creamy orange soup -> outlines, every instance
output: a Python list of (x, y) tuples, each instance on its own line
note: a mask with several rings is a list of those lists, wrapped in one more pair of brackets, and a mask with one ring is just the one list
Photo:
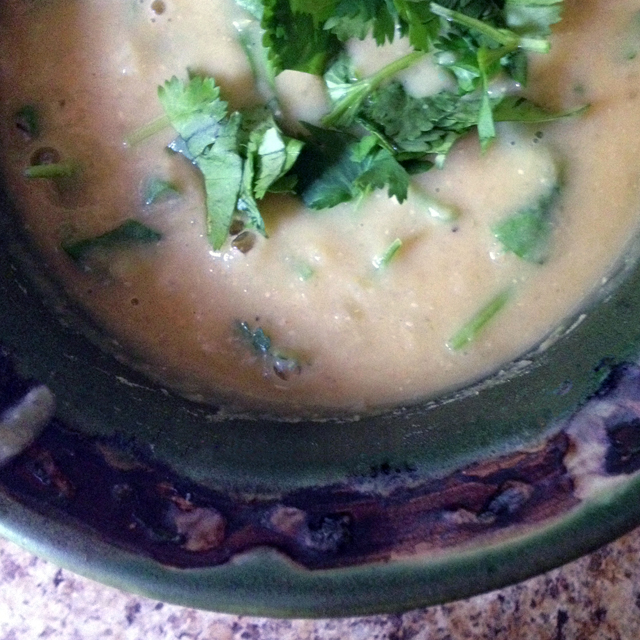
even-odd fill
[[(551, 54), (533, 56), (529, 94), (548, 108), (565, 109), (591, 104), (587, 114), (543, 126), (499, 125), (499, 141), (483, 156), (473, 135), (458, 143), (443, 168), (414, 177), (409, 198), (401, 205), (380, 189), (358, 204), (345, 204), (323, 212), (307, 212), (294, 196), (270, 196), (262, 206), (269, 238), (258, 237), (247, 253), (229, 245), (215, 252), (206, 238), (202, 178), (186, 160), (164, 150), (176, 134), (169, 127), (133, 146), (124, 143), (133, 132), (162, 115), (156, 87), (175, 74), (184, 79), (188, 68), (214, 76), (234, 109), (264, 101), (238, 37), (237, 25), (248, 18), (229, 0), (185, 0), (109, 2), (102, 0), (5, 0), (0, 7), (0, 137), (5, 181), (45, 267), (103, 330), (123, 347), (131, 362), (164, 384), (193, 399), (285, 413), (360, 412), (432, 397), (491, 374), (544, 339), (600, 288), (637, 229), (640, 168), (640, 58), (633, 56), (640, 34), (632, 31), (639, 0), (567, 0), (564, 19), (553, 32)], [(529, 263), (504, 250), (491, 232), (492, 224), (537, 198), (560, 178), (563, 183), (555, 212), (550, 258), (542, 265)], [(68, 238), (96, 236), (133, 217), (163, 234), (158, 244), (116, 250), (95, 259), (90, 268), (79, 268), (60, 247)], [(321, 79), (288, 70), (276, 79), (285, 122), (294, 128), (297, 120), (317, 122), (328, 107)], [(47, 147), (82, 166), (82, 186), (65, 191), (46, 181), (26, 180), (23, 173), (34, 154)], [(263, 330), (283, 353), (294, 353), (300, 368), (283, 376), (241, 339), (237, 329), (240, 322)], [(450, 339), (480, 309), (505, 290), (509, 301), (467, 346), (452, 350)], [(349, 45), (358, 67), (368, 74), (401, 52), (402, 44), (378, 50), (366, 42)], [(402, 78), (409, 91), (438, 92), (448, 80), (426, 62)], [(40, 136), (27, 140), (15, 123), (15, 113), (26, 104), (37, 106), (42, 122)], [(180, 194), (145, 205), (145, 190), (153, 178), (172, 182)], [(423, 194), (430, 193), (459, 214), (454, 220), (430, 216)], [(380, 257), (396, 238), (403, 244), (388, 267), (378, 269)]]

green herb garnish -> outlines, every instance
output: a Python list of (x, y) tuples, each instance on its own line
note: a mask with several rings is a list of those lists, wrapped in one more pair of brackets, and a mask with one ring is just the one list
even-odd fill
[(233, 22), (238, 34), (238, 40), (243, 50), (250, 65), (254, 80), (261, 93), (272, 95), (276, 100), (276, 89), (275, 84), (276, 70), (271, 62), (269, 58), (269, 50), (262, 44), (263, 32), (259, 23), (255, 20), (248, 19), (246, 20)]
[(47, 179), (68, 178), (77, 174), (79, 170), (79, 166), (77, 162), (73, 161), (67, 161), (65, 162), (60, 162), (44, 164), (38, 164), (30, 166), (24, 172), (25, 177), (32, 179)]
[(258, 109), (248, 113), (228, 112), (227, 103), (220, 98), (220, 92), (213, 79), (195, 76), (185, 83), (174, 77), (159, 88), (160, 101), (172, 125), (180, 136), (178, 148), (203, 174), (205, 186), (207, 234), (214, 249), (219, 250), (227, 240), (230, 225), (236, 210), (245, 213), (247, 225), (265, 234), (264, 225), (255, 200), (263, 198), (271, 186), (287, 173), (295, 161), (303, 143), (284, 135), (276, 123), (272, 113), (267, 109)]
[[(491, 95), (491, 82), (503, 72), (509, 72), (515, 53), (511, 48), (490, 48), (480, 45), (468, 36), (452, 35), (437, 42), (438, 53), (435, 59), (439, 64), (453, 73), (459, 86), (454, 90), (444, 90), (431, 96), (417, 98), (407, 93), (401, 83), (392, 79), (398, 71), (411, 65), (424, 55), (419, 52), (409, 54), (366, 79), (358, 79), (349, 59), (345, 55), (338, 58), (324, 76), (333, 107), (323, 121), (323, 125), (344, 128), (356, 122), (378, 137), (381, 145), (393, 151), (395, 158), (400, 162), (414, 161), (429, 156), (437, 166), (442, 166), (447, 155), (456, 141), (471, 131), (477, 129), (483, 150), (487, 148), (495, 136), (495, 122), (504, 121), (527, 122), (545, 122), (581, 113), (582, 109), (553, 113), (538, 106), (523, 97), (501, 94)], [(519, 36), (513, 33), (514, 42), (519, 42)], [(513, 72), (523, 73), (519, 68)]]
[[(205, 183), (207, 234), (214, 249), (221, 249), (227, 240), (232, 219), (239, 216), (247, 226), (266, 236), (258, 202), (268, 191), (296, 192), (311, 209), (321, 209), (352, 201), (359, 202), (373, 190), (382, 188), (401, 203), (407, 197), (411, 175), (442, 166), (455, 141), (475, 130), (484, 152), (496, 136), (496, 122), (544, 122), (581, 113), (581, 109), (554, 114), (521, 96), (493, 90), (495, 83), (509, 77), (519, 84), (527, 83), (527, 52), (547, 52), (551, 25), (559, 20), (563, 0), (443, 0), (439, 3), (385, 0), (237, 0), (252, 15), (237, 28), (256, 78), (267, 82), (271, 108), (277, 109), (274, 85), (275, 74), (287, 68), (323, 75), (332, 105), (320, 127), (306, 125), (309, 135), (302, 141), (284, 135), (269, 108), (230, 113), (213, 79), (194, 77), (184, 83), (173, 77), (158, 92), (168, 120), (181, 136), (169, 146), (185, 156), (201, 170)], [(407, 37), (415, 50), (371, 75), (360, 79), (340, 43), (350, 38), (362, 38), (371, 34), (380, 45), (397, 37)], [(456, 87), (420, 99), (409, 94), (395, 76), (427, 55), (451, 75)], [(451, 221), (457, 214), (425, 195), (436, 217)]]
[[(429, 7), (432, 13), (474, 31), (504, 48), (504, 54), (509, 53), (519, 48), (538, 53), (548, 53), (550, 46), (547, 38), (521, 35), (511, 30), (495, 26), (486, 21), (468, 15), (460, 11), (453, 10), (436, 3), (432, 2)], [(559, 4), (554, 0), (552, 4)]]
[(387, 65), (377, 72), (363, 79), (357, 79), (354, 72), (350, 68), (348, 58), (342, 56), (328, 71), (324, 76), (329, 95), (333, 104), (332, 109), (323, 119), (322, 124), (327, 127), (345, 128), (352, 124), (362, 108), (363, 104), (368, 97), (386, 81), (424, 57), (424, 52), (413, 52)]
[(24, 133), (27, 138), (32, 139), (38, 137), (40, 134), (41, 129), (39, 113), (35, 106), (31, 105), (25, 105), (16, 112), (14, 118), (17, 128)]
[(389, 196), (397, 198), (400, 203), (406, 198), (409, 185), (409, 175), (386, 148), (380, 146), (377, 138), (372, 135), (360, 139), (347, 133), (317, 128), (306, 124), (312, 134), (295, 168), (299, 178), (299, 191), (305, 204), (311, 209), (321, 209), (333, 207), (344, 202), (359, 201), (375, 189), (387, 186)]
[(160, 179), (156, 177), (152, 177), (147, 182), (144, 189), (144, 201), (145, 205), (149, 206), (158, 202), (178, 196), (180, 192), (174, 184), (168, 181)]
[(237, 327), (238, 331), (242, 339), (259, 355), (265, 355), (269, 353), (271, 349), (271, 341), (270, 337), (266, 335), (262, 328), (258, 327), (253, 331), (246, 322), (238, 322)]
[(372, 260), (374, 267), (378, 270), (382, 269), (388, 266), (390, 262), (394, 259), (401, 248), (403, 243), (400, 238), (396, 238), (387, 248), (382, 255), (376, 257)]
[[(277, 72), (288, 69), (320, 75), (325, 70), (327, 63), (340, 51), (340, 43), (336, 36), (321, 27), (317, 22), (316, 15), (300, 10), (295, 1), (290, 3), (289, 0), (263, 0), (262, 26), (264, 30), (264, 44), (269, 50), (269, 59)], [(317, 3), (317, 7), (321, 7), (322, 3)]]
[(534, 205), (518, 211), (492, 227), (492, 232), (506, 249), (526, 261), (541, 264), (546, 260), (549, 252), (549, 244), (552, 228), (552, 213), (557, 201), (559, 190), (558, 185), (554, 185), (551, 189), (538, 198)]
[(81, 261), (90, 253), (96, 250), (110, 250), (122, 247), (157, 243), (163, 237), (160, 233), (133, 219), (128, 219), (117, 227), (101, 235), (72, 242), (63, 243), (62, 248), (73, 261)]
[(165, 114), (149, 122), (132, 132), (126, 137), (124, 142), (126, 146), (133, 147), (138, 145), (150, 138), (165, 130), (171, 126), (169, 119)]
[(174, 77), (158, 89), (158, 95), (169, 121), (181, 137), (174, 148), (179, 150), (201, 170), (204, 179), (206, 196), (206, 221), (208, 237), (214, 249), (220, 249), (226, 240), (240, 191), (242, 176), (242, 159), (239, 152), (239, 136), (241, 117), (238, 113), (227, 116), (227, 103), (220, 99), (220, 92), (213, 79), (196, 76), (186, 83)]
[(507, 24), (513, 31), (522, 34), (536, 34), (540, 36), (546, 36), (550, 34), (550, 27), (561, 20), (561, 15), (563, 7), (563, 0), (505, 0), (504, 10)]
[(271, 338), (259, 327), (253, 330), (249, 326), (246, 322), (238, 322), (236, 326), (239, 336), (244, 343), (249, 346), (256, 356), (260, 357), (266, 370), (272, 372), (282, 380), (288, 380), (294, 375), (299, 375), (302, 369), (299, 357), (292, 353), (273, 348)]
[(447, 347), (453, 351), (459, 351), (469, 344), (473, 342), (486, 326), (503, 308), (509, 300), (512, 294), (511, 288), (501, 292), (493, 298), (483, 307), (457, 332), (452, 337), (447, 343)]

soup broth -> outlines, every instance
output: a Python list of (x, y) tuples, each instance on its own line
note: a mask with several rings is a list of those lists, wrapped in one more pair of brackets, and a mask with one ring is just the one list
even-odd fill
[[(379, 188), (357, 203), (347, 203), (322, 211), (310, 211), (292, 194), (270, 194), (261, 202), (268, 238), (254, 233), (214, 251), (205, 231), (203, 176), (184, 158), (165, 149), (177, 135), (169, 126), (133, 144), (135, 133), (163, 116), (156, 89), (172, 76), (187, 78), (187, 69), (214, 77), (231, 109), (242, 109), (266, 101), (237, 32), (247, 17), (231, 0), (47, 1), (6, 0), (0, 7), (0, 131), (4, 180), (45, 268), (60, 281), (71, 299), (120, 345), (132, 363), (163, 384), (197, 400), (289, 414), (368, 411), (432, 397), (483, 378), (533, 347), (598, 291), (638, 227), (640, 123), (640, 33), (637, 0), (566, 0), (563, 21), (554, 27), (550, 54), (532, 56), (527, 94), (548, 108), (565, 111), (589, 104), (587, 113), (547, 124), (498, 124), (498, 140), (482, 155), (475, 135), (459, 140), (441, 168), (413, 176), (409, 196), (402, 204)], [(512, 212), (524, 210), (551, 192), (554, 196), (549, 254), (542, 263), (528, 261), (504, 249), (492, 229)], [(317, 124), (329, 107), (321, 78), (288, 70), (275, 79), (285, 129), (299, 130), (298, 120)], [(96, 251), (87, 263), (74, 262), (62, 247), (72, 239), (100, 236), (132, 217), (161, 234), (160, 242)], [(81, 179), (71, 184), (25, 178), (24, 169), (46, 153), (78, 163)], [(370, 73), (402, 53), (401, 43), (379, 49), (366, 40), (348, 46), (361, 73)], [(437, 92), (451, 81), (439, 68), (420, 63), (401, 79), (409, 92)], [(457, 214), (445, 220), (432, 216), (427, 193)], [(25, 132), (26, 105), (38, 112), (38, 131)], [(467, 337), (459, 332), (484, 313), (491, 319)], [(160, 197), (149, 195), (157, 185), (165, 185)]]

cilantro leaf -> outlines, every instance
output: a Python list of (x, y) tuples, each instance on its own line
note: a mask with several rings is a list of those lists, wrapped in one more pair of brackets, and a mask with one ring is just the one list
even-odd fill
[(357, 195), (354, 189), (354, 183), (359, 173), (359, 167), (351, 158), (351, 149), (359, 141), (355, 137), (343, 132), (322, 129), (309, 124), (304, 124), (312, 136), (305, 146), (296, 167), (298, 178), (298, 190), (305, 204), (309, 207), (315, 209), (331, 208), (341, 203), (349, 201)]
[(357, 121), (370, 132), (381, 136), (398, 161), (403, 162), (433, 154), (436, 166), (442, 166), (453, 145), (459, 138), (477, 128), (481, 140), (486, 146), (495, 134), (494, 122), (524, 122), (533, 123), (546, 122), (584, 113), (585, 107), (562, 112), (551, 112), (520, 96), (490, 96), (487, 90), (461, 95), (452, 91), (445, 90), (431, 96), (417, 98), (409, 94), (399, 82), (393, 81), (387, 85), (371, 94), (357, 114)]
[(299, 140), (284, 136), (272, 120), (268, 127), (252, 133), (247, 151), (256, 155), (257, 161), (257, 170), (255, 182), (255, 196), (259, 199), (263, 198), (266, 193), (279, 178), (288, 172), (295, 162), (303, 145)]
[[(549, 26), (559, 20), (563, 0), (442, 0), (438, 3), (418, 0), (265, 0), (262, 22), (265, 33), (264, 39), (277, 70), (294, 69), (319, 74), (323, 72), (326, 65), (339, 52), (339, 42), (354, 38), (364, 39), (370, 33), (378, 44), (393, 40), (397, 34), (407, 38), (416, 51), (430, 51), (451, 34), (471, 34), (479, 46), (505, 46), (514, 51), (513, 58), (522, 66), (525, 57), (514, 52), (519, 49), (543, 52), (548, 50)], [(243, 4), (249, 3), (251, 9), (255, 0), (237, 0)], [(259, 14), (252, 8), (253, 15)]]
[(70, 258), (77, 262), (81, 261), (90, 253), (98, 249), (106, 250), (135, 245), (156, 243), (163, 237), (160, 233), (133, 219), (128, 219), (117, 227), (100, 235), (76, 241), (63, 243), (62, 248)]
[(263, 42), (269, 50), (269, 59), (277, 72), (288, 69), (321, 75), (329, 62), (340, 50), (340, 42), (334, 34), (319, 27), (316, 18), (312, 14), (294, 10), (288, 0), (264, 0), (264, 8), (262, 20), (262, 26), (265, 32)]
[(415, 98), (406, 91), (400, 83), (393, 82), (372, 95), (360, 114), (361, 120), (366, 127), (378, 127), (396, 151), (398, 159), (402, 160), (408, 155), (425, 155), (432, 154), (437, 157), (437, 164), (441, 165), (456, 140), (477, 125), (480, 107), (480, 98), (476, 95), (460, 97), (456, 92), (446, 91), (423, 98)]
[(551, 216), (556, 203), (559, 192), (558, 185), (554, 185), (552, 189), (542, 195), (536, 203), (511, 215), (492, 227), (492, 233), (501, 243), (507, 251), (511, 252), (528, 262), (540, 264), (546, 260), (549, 250), (549, 244), (552, 228), (552, 221)]
[(340, 0), (335, 6), (331, 14), (324, 24), (324, 29), (332, 31), (342, 42), (352, 38), (364, 39), (370, 32), (378, 45), (393, 41), (399, 18), (397, 11), (393, 3), (387, 0), (371, 0), (367, 2), (362, 2), (358, 0)]
[[(393, 40), (397, 32), (408, 38), (413, 47), (420, 51), (430, 51), (442, 35), (440, 18), (426, 1), (417, 2), (413, 0), (335, 0), (330, 3), (331, 9), (326, 4), (318, 3), (319, 8), (310, 0), (295, 0), (296, 6), (314, 15), (319, 22), (324, 22), (324, 28), (332, 31), (343, 41), (353, 37), (361, 39), (370, 33), (379, 45)], [(442, 0), (441, 4), (448, 9), (462, 11), (468, 16), (478, 19), (491, 21), (502, 16), (502, 3), (495, 0)]]
[(299, 178), (299, 191), (305, 204), (312, 209), (321, 209), (333, 207), (341, 203), (360, 199), (375, 189), (387, 186), (389, 196), (397, 198), (400, 203), (407, 197), (409, 175), (388, 150), (380, 146), (375, 136), (366, 136), (361, 140), (347, 133), (322, 129), (307, 124), (306, 126), (312, 134), (296, 166)]
[(440, 31), (440, 24), (438, 19), (434, 14), (427, 1), (417, 2), (410, 0), (392, 0), (400, 17), (400, 30), (402, 34), (409, 38), (411, 44), (417, 51), (429, 51), (431, 48)]
[(227, 119), (227, 103), (220, 99), (220, 92), (213, 79), (196, 76), (184, 84), (175, 76), (158, 88), (159, 99), (171, 124), (179, 134), (187, 156), (203, 174), (206, 196), (206, 221), (208, 238), (215, 250), (219, 250), (226, 240), (235, 209), (242, 178), (242, 161), (238, 151), (238, 139), (241, 117), (236, 113)]
[(277, 101), (275, 81), (276, 71), (269, 57), (269, 51), (263, 44), (264, 33), (259, 21), (261, 17), (257, 20), (251, 19), (233, 21), (238, 37), (238, 41), (244, 52), (251, 69), (257, 89), (264, 95), (271, 96), (271, 100)]
[(433, 13), (445, 19), (477, 32), (498, 45), (514, 50), (520, 48), (530, 51), (545, 53), (549, 51), (549, 43), (546, 37), (535, 33), (521, 35), (512, 30), (491, 24), (489, 21), (477, 18), (444, 6), (431, 1), (430, 9)]
[(223, 121), (227, 114), (227, 103), (220, 99), (220, 91), (213, 78), (205, 78), (198, 76), (192, 77), (188, 83), (184, 83), (174, 76), (158, 89), (159, 98), (165, 112), (171, 124), (184, 141), (193, 158), (197, 158), (203, 151), (214, 143), (224, 126)]
[(279, 378), (286, 381), (302, 373), (302, 366), (300, 357), (296, 354), (288, 350), (275, 349), (270, 338), (260, 326), (252, 330), (247, 322), (236, 322), (237, 333), (240, 339), (262, 362), (265, 374), (268, 372), (274, 374)]
[(231, 114), (226, 125), (214, 143), (200, 156), (195, 158), (195, 163), (202, 172), (204, 177), (206, 195), (207, 221), (207, 235), (214, 249), (219, 250), (227, 239), (241, 185), (242, 173), (242, 160), (238, 148), (238, 137), (241, 121), (241, 116), (238, 112)]
[(297, 14), (304, 13), (312, 16), (316, 25), (318, 25), (326, 20), (333, 15), (339, 0), (289, 0), (293, 12)]
[(246, 160), (243, 167), (242, 180), (236, 205), (237, 211), (244, 213), (245, 225), (257, 231), (262, 235), (266, 237), (266, 228), (256, 200), (253, 191), (253, 184), (255, 177), (254, 156), (249, 156)]
[(247, 225), (266, 237), (266, 230), (256, 200), (262, 199), (282, 177), (286, 175), (295, 162), (303, 145), (301, 141), (284, 135), (277, 125), (271, 112), (264, 108), (245, 115), (243, 130), (246, 139), (243, 143), (243, 154), (245, 158), (241, 190), (237, 206), (238, 210), (245, 213)]
[(434, 55), (434, 60), (437, 64), (450, 72), (456, 79), (458, 86), (458, 90), (460, 94), (470, 93), (477, 89), (481, 74), (478, 64), (477, 55), (477, 46), (475, 41), (467, 35), (458, 35), (452, 33), (442, 37), (436, 44), (436, 51)]
[(350, 149), (351, 159), (359, 165), (360, 172), (354, 183), (354, 188), (363, 195), (375, 189), (387, 187), (389, 197), (394, 197), (401, 203), (406, 199), (409, 183), (408, 173), (387, 149), (380, 146), (375, 136), (366, 136)]
[(175, 151), (181, 153), (197, 166), (203, 174), (206, 196), (206, 211), (207, 233), (214, 250), (220, 250), (227, 239), (235, 211), (243, 213), (249, 226), (265, 235), (265, 227), (256, 202), (291, 169), (302, 147), (302, 142), (283, 135), (269, 110), (264, 108), (243, 114), (235, 112), (227, 116), (227, 104), (220, 99), (219, 90), (212, 78), (193, 77), (186, 84), (174, 77), (159, 88), (159, 96), (168, 118), (181, 137), (169, 146)]

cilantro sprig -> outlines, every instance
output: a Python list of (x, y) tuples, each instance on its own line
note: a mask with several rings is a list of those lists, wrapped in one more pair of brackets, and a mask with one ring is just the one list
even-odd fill
[(322, 119), (322, 124), (327, 127), (344, 128), (349, 127), (354, 121), (368, 97), (386, 81), (397, 75), (401, 71), (408, 68), (424, 56), (423, 52), (412, 52), (390, 63), (377, 72), (363, 79), (358, 79), (350, 64), (348, 57), (344, 55), (329, 69), (324, 78), (332, 104), (332, 110)]
[(430, 9), (433, 14), (477, 32), (486, 38), (493, 41), (504, 49), (505, 54), (519, 48), (536, 53), (548, 53), (550, 46), (547, 38), (540, 36), (532, 36), (520, 35), (509, 29), (497, 27), (487, 22), (468, 15), (460, 11), (456, 11), (433, 2), (430, 5)]
[[(310, 19), (318, 33), (334, 32), (342, 41), (352, 37), (363, 38), (370, 32), (379, 44), (393, 40), (396, 33), (408, 37), (415, 51), (393, 62), (366, 78), (358, 78), (344, 54), (329, 66), (324, 76), (332, 106), (322, 123), (327, 127), (346, 129), (358, 121), (375, 134), (381, 129), (412, 128), (409, 138), (423, 138), (427, 130), (432, 132), (428, 153), (435, 153), (439, 167), (454, 141), (472, 129), (477, 129), (482, 149), (486, 150), (496, 135), (495, 110), (505, 96), (492, 96), (491, 83), (504, 73), (520, 84), (526, 84), (527, 68), (526, 52), (544, 53), (549, 50), (550, 26), (560, 19), (562, 0), (443, 0), (439, 3), (413, 2), (406, 0), (386, 0), (382, 2), (367, 0), (291, 0), (291, 17), (296, 20)], [(385, 93), (385, 84), (422, 57), (425, 51), (433, 53), (436, 62), (452, 73), (457, 83), (455, 90), (437, 95), (417, 106), (407, 97), (404, 110), (390, 110), (389, 105), (398, 100), (398, 87), (393, 90), (394, 96)], [(276, 58), (279, 54), (277, 39), (270, 30), (274, 27), (263, 20), (265, 42)], [(392, 146), (397, 142), (392, 135), (387, 141)], [(299, 68), (300, 57), (296, 57), (294, 68)], [(366, 117), (371, 115), (372, 109), (377, 111), (377, 117)], [(278, 25), (278, 34), (285, 27)], [(560, 118), (570, 114), (556, 114)]]
[(339, 42), (371, 35), (379, 45), (393, 41), (397, 36), (406, 37), (417, 51), (430, 51), (443, 36), (441, 20), (445, 19), (474, 30), (502, 46), (519, 47), (535, 51), (544, 51), (548, 46), (546, 41), (551, 25), (559, 21), (563, 4), (562, 0), (442, 0), (438, 3), (420, 2), (409, 0), (289, 0), (265, 0), (264, 11), (260, 13), (265, 34), (265, 42), (282, 67), (322, 73), (321, 65), (329, 63), (331, 55), (336, 53)]
[[(384, 189), (400, 202), (407, 198), (412, 175), (443, 165), (456, 140), (476, 130), (483, 152), (495, 138), (497, 121), (537, 123), (578, 114), (580, 110), (552, 113), (511, 91), (496, 91), (494, 83), (511, 78), (514, 88), (527, 82), (527, 54), (548, 51), (550, 26), (559, 20), (563, 0), (441, 0), (437, 3), (406, 0), (236, 0), (253, 18), (250, 33), (246, 24), (239, 28), (239, 39), (249, 57), (258, 85), (262, 74), (271, 95), (269, 106), (244, 112), (230, 112), (213, 78), (192, 77), (185, 83), (174, 77), (158, 89), (165, 115), (157, 126), (169, 122), (180, 135), (169, 147), (185, 156), (201, 170), (205, 186), (207, 233), (214, 250), (224, 247), (233, 219), (240, 217), (245, 227), (267, 235), (258, 202), (270, 191), (296, 192), (310, 209), (324, 209), (349, 201), (359, 201), (375, 189)], [(286, 68), (323, 75), (332, 106), (319, 127), (305, 124), (308, 134), (302, 141), (285, 135), (277, 123), (278, 99), (273, 76)], [(362, 38), (370, 34), (380, 45), (399, 36), (408, 38), (414, 50), (367, 77), (359, 77), (341, 44), (350, 37)], [(397, 76), (427, 55), (452, 77), (454, 87), (419, 99), (407, 92)], [(457, 214), (429, 197), (429, 208), (448, 221)]]
[(244, 214), (246, 225), (265, 235), (265, 228), (257, 203), (275, 183), (289, 171), (302, 147), (302, 142), (284, 135), (276, 123), (273, 114), (265, 108), (246, 113), (235, 112), (228, 114), (228, 104), (220, 98), (220, 90), (213, 79), (196, 76), (185, 82), (174, 77), (158, 88), (160, 101), (170, 122), (179, 134), (179, 141), (172, 146), (184, 155), (199, 168), (203, 175), (206, 195), (206, 220), (208, 237), (215, 251), (222, 248), (228, 236), (231, 223), (236, 213)]

